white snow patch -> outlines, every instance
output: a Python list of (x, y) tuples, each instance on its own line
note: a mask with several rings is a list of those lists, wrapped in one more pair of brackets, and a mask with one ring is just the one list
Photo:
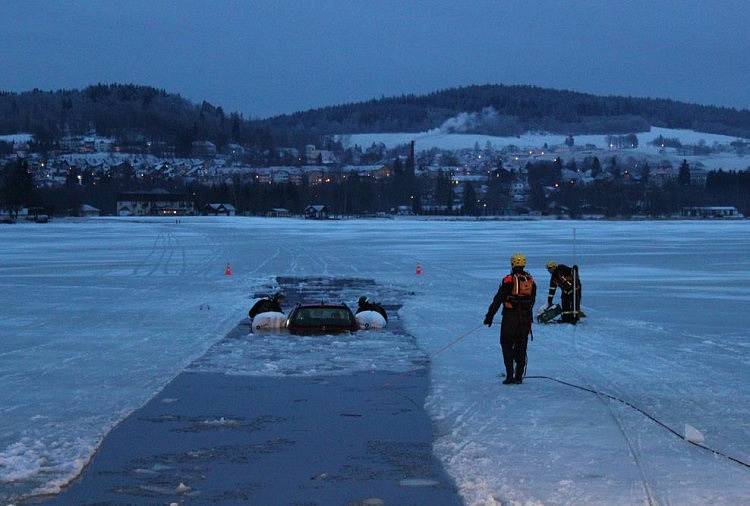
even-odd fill
[(0, 141), (12, 143), (28, 143), (33, 139), (33, 135), (29, 133), (17, 133), (15, 134), (10, 134), (0, 135)]
[[(496, 150), (512, 145), (522, 148), (540, 148), (546, 144), (552, 146), (563, 145), (568, 135), (529, 132), (516, 136), (502, 137), (478, 134), (448, 133), (440, 128), (424, 132), (412, 133), (386, 133), (340, 134), (335, 137), (346, 147), (357, 145), (366, 148), (375, 143), (383, 143), (388, 148), (392, 148), (415, 141), (415, 149), (421, 151), (436, 148), (449, 150), (472, 149), (477, 143), (483, 149), (488, 141)], [(659, 148), (647, 144), (660, 136), (679, 139), (682, 144), (698, 144), (702, 139), (708, 145), (715, 143), (726, 145), (737, 139), (736, 137), (695, 131), (686, 129), (676, 129), (657, 127), (651, 127), (650, 132), (637, 132), (640, 150), (657, 152)], [(574, 135), (575, 143), (580, 146), (591, 144), (603, 149), (607, 149), (606, 134)]]

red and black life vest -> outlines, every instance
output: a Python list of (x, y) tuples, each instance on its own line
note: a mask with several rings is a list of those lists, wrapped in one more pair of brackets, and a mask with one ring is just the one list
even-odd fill
[(503, 280), (503, 284), (512, 283), (511, 293), (506, 299), (504, 303), (505, 308), (510, 309), (514, 309), (519, 303), (530, 302), (533, 293), (534, 283), (533, 277), (527, 273), (514, 273), (506, 276)]

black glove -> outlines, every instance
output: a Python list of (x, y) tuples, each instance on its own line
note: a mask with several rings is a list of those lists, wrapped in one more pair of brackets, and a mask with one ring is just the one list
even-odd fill
[(492, 325), (492, 320), (493, 320), (491, 316), (487, 315), (484, 320), (483, 324), (489, 327)]

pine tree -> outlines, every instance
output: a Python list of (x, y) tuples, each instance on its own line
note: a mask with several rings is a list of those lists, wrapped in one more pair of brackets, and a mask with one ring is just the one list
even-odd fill
[(12, 218), (16, 218), (20, 209), (24, 206), (28, 206), (33, 203), (35, 195), (35, 190), (32, 176), (26, 161), (18, 161), (14, 163), (10, 163), (5, 166), (2, 181), (2, 189), (0, 196), (3, 208), (8, 211)]
[(473, 186), (470, 182), (465, 182), (463, 190), (463, 213), (466, 215), (477, 215), (477, 198), (475, 190)]
[(602, 170), (601, 164), (598, 158), (599, 157), (594, 157), (593, 161), (592, 162), (591, 172), (591, 176), (595, 178), (599, 175), (601, 174)]
[(679, 185), (686, 186), (690, 186), (691, 178), (690, 169), (686, 159), (682, 159), (684, 160), (680, 166), (677, 181)]
[(645, 185), (649, 183), (650, 175), (650, 167), (647, 161), (644, 165), (641, 171), (641, 182)]

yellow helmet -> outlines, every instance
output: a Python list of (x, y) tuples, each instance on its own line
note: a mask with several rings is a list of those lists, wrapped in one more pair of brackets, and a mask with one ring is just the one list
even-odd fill
[(510, 259), (512, 268), (513, 267), (525, 267), (526, 265), (526, 258), (524, 254), (520, 253), (514, 253)]
[(554, 261), (548, 261), (546, 264), (547, 271), (548, 270), (554, 270), (559, 265)]

